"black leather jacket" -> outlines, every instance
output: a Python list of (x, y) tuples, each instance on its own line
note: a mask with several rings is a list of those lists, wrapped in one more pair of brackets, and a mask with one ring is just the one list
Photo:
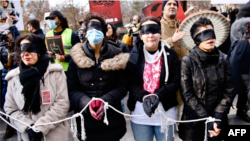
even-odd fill
[[(209, 60), (212, 65), (208, 65), (209, 56), (196, 46), (189, 54), (182, 59), (181, 66), (181, 95), (184, 102), (184, 108), (182, 116), (182, 120), (186, 120), (197, 119), (206, 117), (210, 116), (214, 117), (218, 119), (225, 119), (230, 109), (231, 104), (234, 98), (234, 94), (232, 92), (234, 88), (232, 78), (231, 67), (226, 55), (221, 52), (216, 48), (214, 50), (218, 56), (217, 60)], [(201, 121), (202, 122), (180, 123), (180, 130), (179, 134), (181, 139), (186, 140), (192, 140), (199, 141), (204, 140), (205, 121)]]

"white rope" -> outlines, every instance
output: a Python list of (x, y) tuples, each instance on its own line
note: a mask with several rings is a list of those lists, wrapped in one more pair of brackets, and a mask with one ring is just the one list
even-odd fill
[[(13, 128), (19, 132), (22, 132), (20, 130), (15, 127), (7, 121), (1, 116), (0, 117), (1, 119)], [(8, 115), (8, 117), (9, 117), (9, 116)]]
[[(99, 98), (97, 98), (93, 97), (89, 102), (82, 110), (80, 113), (77, 113), (70, 117), (57, 121), (47, 123), (39, 124), (38, 124), (31, 126), (28, 124), (23, 122), (0, 111), (0, 114), (4, 115), (25, 125), (32, 129), (35, 132), (41, 132), (35, 128), (37, 127), (35, 126), (43, 126), (51, 124), (56, 124), (67, 120), (71, 120), (71, 130), (73, 134), (74, 137), (77, 137), (77, 132), (76, 117), (80, 117), (81, 119), (81, 132), (82, 130), (81, 139), (84, 140), (86, 139), (84, 124), (84, 118), (82, 114), (83, 111), (88, 107), (91, 102), (97, 100), (101, 100), (104, 104), (104, 109), (105, 115), (104, 120), (106, 119), (105, 123), (108, 124), (107, 115), (107, 109), (110, 108), (119, 113), (125, 116), (133, 117), (137, 117), (146, 116), (146, 114), (140, 115), (131, 115), (123, 113), (113, 107), (114, 106), (108, 105), (108, 103)], [(205, 125), (206, 123), (205, 134), (205, 141), (207, 140), (207, 124), (208, 122), (221, 121), (221, 120), (209, 117), (210, 118), (204, 118), (200, 119), (190, 120), (180, 121), (172, 119), (164, 115), (164, 113), (158, 109), (157, 109), (163, 118), (160, 119), (163, 120), (165, 119), (167, 123), (170, 122), (174, 123), (176, 126), (177, 132), (178, 130), (178, 128), (176, 124), (177, 122), (181, 123), (196, 122), (206, 120)], [(17, 128), (7, 121), (0, 116), (1, 119), (19, 132), (18, 128)], [(168, 131), (167, 127), (164, 129)], [(46, 138), (45, 139), (46, 141)]]
[(105, 114), (104, 118), (104, 122), (106, 125), (110, 125), (109, 124), (107, 117), (107, 111), (109, 104), (108, 106), (108, 102), (105, 102), (104, 105), (104, 114)]
[(143, 98), (143, 102), (144, 100), (144, 99), (151, 96), (155, 96), (159, 99), (158, 95), (154, 94), (148, 94), (150, 95), (145, 95)]

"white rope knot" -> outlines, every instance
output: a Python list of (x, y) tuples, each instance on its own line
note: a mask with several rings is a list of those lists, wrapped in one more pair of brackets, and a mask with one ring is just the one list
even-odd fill
[(107, 111), (109, 107), (108, 102), (104, 102), (104, 114), (105, 114), (104, 118), (104, 122), (106, 125), (110, 125), (109, 124), (107, 117)]
[(78, 133), (77, 129), (76, 118), (79, 117), (81, 118), (81, 139), (84, 140), (86, 139), (86, 137), (84, 125), (84, 118), (82, 114), (81, 113), (77, 113), (73, 115), (71, 119), (71, 130), (74, 138), (77, 139), (77, 135)]
[(39, 133), (40, 131), (36, 129), (36, 125), (34, 125), (30, 127), (34, 132)]
[(83, 115), (81, 113), (77, 113), (73, 115), (72, 118), (81, 117)]
[(206, 123), (213, 122), (215, 121), (215, 118), (211, 117), (207, 117), (209, 118), (206, 120)]
[(91, 101), (101, 100), (98, 98), (94, 97), (93, 96)]

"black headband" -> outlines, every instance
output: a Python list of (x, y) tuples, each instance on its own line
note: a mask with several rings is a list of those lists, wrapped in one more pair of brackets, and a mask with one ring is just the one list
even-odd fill
[(141, 26), (140, 31), (141, 35), (146, 34), (153, 33), (151, 34), (159, 33), (160, 35), (161, 31), (160, 26), (157, 24), (148, 24)]
[(98, 30), (103, 31), (102, 24), (100, 22), (94, 21), (90, 21), (88, 25), (87, 26), (87, 30), (95, 29)]
[(213, 29), (207, 29), (209, 30), (205, 30), (201, 32), (198, 34), (193, 38), (196, 45), (199, 46), (199, 44), (203, 42), (204, 41), (208, 40), (208, 39), (212, 38), (216, 39), (216, 36)]
[(22, 43), (24, 44), (21, 44), (21, 51), (24, 52), (31, 52), (41, 54), (42, 53), (41, 48), (41, 46), (37, 44), (26, 43)]

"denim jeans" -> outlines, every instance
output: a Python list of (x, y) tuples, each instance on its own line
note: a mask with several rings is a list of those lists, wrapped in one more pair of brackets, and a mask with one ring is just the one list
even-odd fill
[(125, 112), (125, 102), (124, 97), (121, 101), (122, 111), (124, 114)]
[(166, 140), (165, 135), (165, 133), (161, 133), (160, 128), (162, 127), (158, 126), (145, 125), (133, 123), (131, 120), (131, 126), (135, 140), (136, 141), (153, 141), (154, 135), (157, 141), (159, 141), (174, 141), (173, 132), (173, 128), (172, 126), (174, 125), (169, 125), (168, 135), (167, 140)]

